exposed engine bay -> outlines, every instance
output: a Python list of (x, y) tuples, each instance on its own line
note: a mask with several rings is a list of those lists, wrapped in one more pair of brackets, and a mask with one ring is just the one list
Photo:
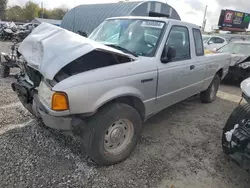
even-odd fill
[(77, 74), (91, 70), (95, 69), (114, 65), (123, 63), (127, 63), (133, 61), (131, 58), (117, 54), (106, 52), (107, 51), (94, 50), (80, 57), (68, 64), (64, 67), (57, 73), (55, 77), (55, 81), (59, 82), (68, 77)]
[(246, 119), (244, 119), (238, 124), (236, 124), (232, 130), (225, 132), (226, 140), (226, 141), (223, 145), (228, 148), (229, 154), (228, 152), (229, 155), (233, 160), (234, 161), (245, 170), (250, 171), (250, 120)]

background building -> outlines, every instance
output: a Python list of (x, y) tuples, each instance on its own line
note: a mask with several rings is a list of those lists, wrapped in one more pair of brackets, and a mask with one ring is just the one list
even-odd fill
[(102, 22), (107, 18), (113, 17), (124, 16), (147, 16), (149, 11), (152, 11), (165, 14), (169, 14), (170, 18), (180, 20), (180, 17), (175, 9), (169, 5), (161, 2), (153, 1), (139, 1), (135, 2), (123, 2), (115, 3), (101, 4), (81, 5), (76, 7), (72, 9), (68, 12), (66, 14), (63, 18), (61, 26), (62, 27), (69, 30), (74, 32), (83, 31), (90, 33)]
[(62, 21), (62, 20), (47, 19), (41, 18), (34, 18), (31, 22), (31, 23), (36, 24), (40, 24), (44, 22), (47, 23), (54, 24), (52, 25), (60, 26)]

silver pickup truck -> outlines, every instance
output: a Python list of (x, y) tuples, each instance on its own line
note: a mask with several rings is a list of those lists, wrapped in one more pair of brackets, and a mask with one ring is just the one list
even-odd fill
[(98, 164), (111, 165), (119, 162), (127, 158), (135, 147), (142, 130), (142, 124), (150, 117), (165, 108), (196, 94), (200, 93), (201, 102), (209, 103), (214, 101), (222, 78), (228, 73), (230, 54), (216, 54), (204, 55), (202, 37), (199, 27), (195, 25), (165, 18), (145, 17), (121, 17), (107, 19), (87, 38), (81, 36), (53, 25), (44, 23), (37, 27), (20, 45), (19, 50), (25, 60), (22, 66), (22, 71), (16, 82), (12, 83), (12, 89), (16, 91), (24, 106), (37, 117), (42, 119), (45, 125), (52, 128), (72, 131), (82, 137), (84, 148), (88, 155)]

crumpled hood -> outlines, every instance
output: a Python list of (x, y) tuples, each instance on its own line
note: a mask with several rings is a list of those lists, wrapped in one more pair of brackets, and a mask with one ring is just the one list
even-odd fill
[(65, 66), (76, 59), (94, 50), (107, 51), (105, 52), (120, 54), (131, 58), (134, 57), (120, 51), (102, 44), (86, 38), (74, 33), (56, 26), (46, 23), (42, 23), (27, 37), (24, 40), (19, 47), (18, 51), (22, 54), (23, 58), (27, 61), (28, 65), (37, 70), (47, 79), (52, 80), (57, 73)]
[(249, 55), (239, 54), (232, 54), (231, 57), (231, 61), (230, 66), (235, 66), (235, 65), (240, 63), (246, 60), (250, 55), (249, 53)]

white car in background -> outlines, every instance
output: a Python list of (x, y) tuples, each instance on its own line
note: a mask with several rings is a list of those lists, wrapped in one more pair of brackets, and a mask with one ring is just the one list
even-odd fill
[(203, 35), (202, 36), (204, 47), (204, 48), (210, 50), (214, 50), (215, 48), (217, 49), (227, 44), (227, 40), (225, 38), (217, 36)]

